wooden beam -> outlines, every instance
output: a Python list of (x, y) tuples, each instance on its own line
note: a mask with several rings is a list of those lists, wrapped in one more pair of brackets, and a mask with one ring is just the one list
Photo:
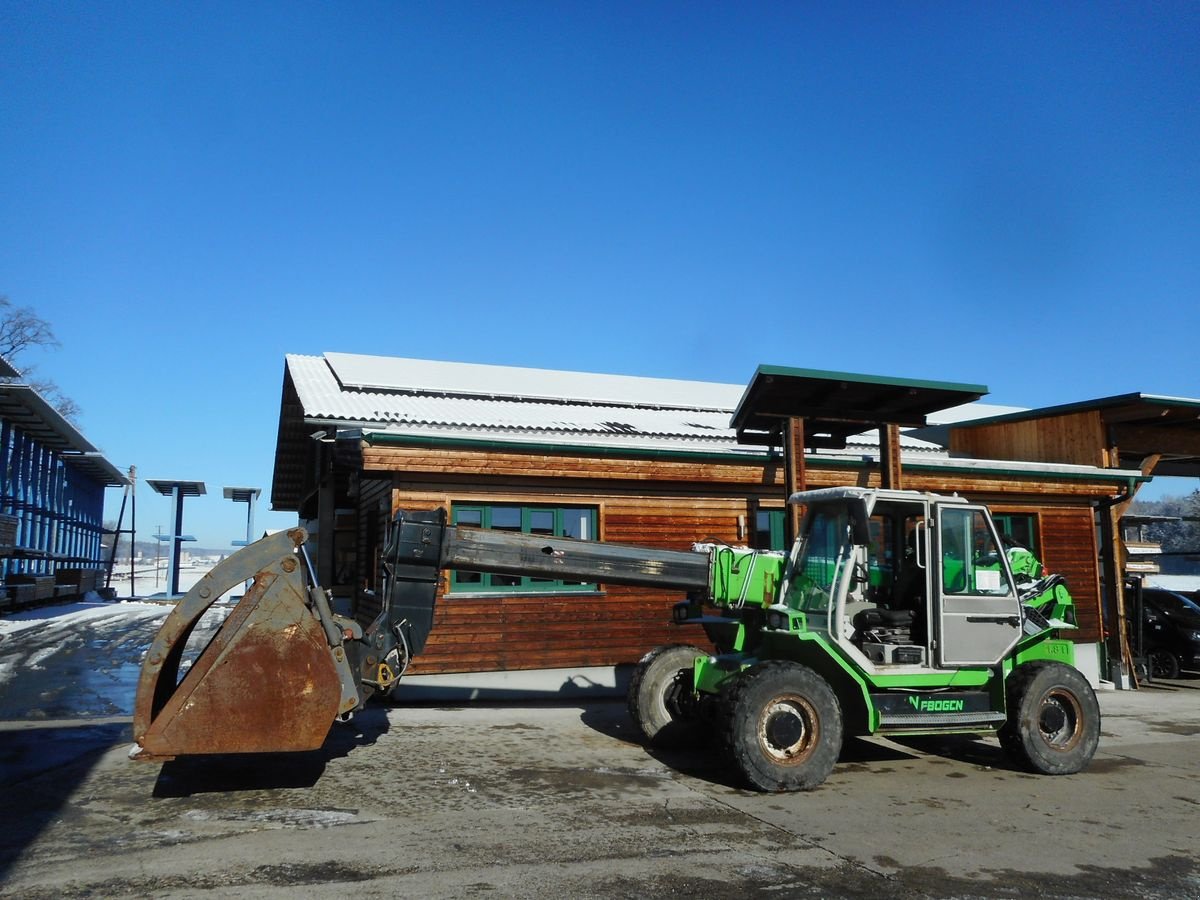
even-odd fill
[(1195, 429), (1165, 427), (1122, 425), (1113, 426), (1112, 431), (1115, 442), (1124, 453), (1134, 455), (1157, 453), (1173, 455), (1200, 456), (1200, 422)]
[[(805, 460), (804, 419), (797, 417), (789, 417), (784, 425), (783, 432), (785, 499), (795, 493), (807, 489), (807, 477)], [(786, 517), (786, 542), (789, 547), (799, 533), (800, 511), (797, 506), (788, 504)]]
[(895, 423), (888, 423), (879, 425), (880, 447), (881, 485), (884, 489), (902, 489), (902, 477), (899, 432), (899, 425)]

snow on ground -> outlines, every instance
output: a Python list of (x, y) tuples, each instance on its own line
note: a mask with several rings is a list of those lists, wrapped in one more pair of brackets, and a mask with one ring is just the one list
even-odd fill
[[(0, 617), (0, 721), (36, 718), (50, 719), (130, 714), (142, 661), (165, 617), (174, 607), (174, 601), (133, 599), (106, 601), (91, 593), (84, 600), (23, 610)], [(184, 649), (180, 670), (186, 670), (232, 609), (222, 602), (203, 613)]]
[(106, 626), (123, 620), (164, 617), (170, 609), (161, 603), (152, 603), (134, 600), (112, 601), (84, 601), (40, 607), (8, 614), (0, 619), (0, 639), (32, 629), (46, 630), (53, 629), (73, 629), (87, 623), (92, 629), (101, 629)]

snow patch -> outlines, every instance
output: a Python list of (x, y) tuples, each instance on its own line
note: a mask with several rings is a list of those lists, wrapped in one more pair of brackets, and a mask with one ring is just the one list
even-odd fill
[(91, 625), (100, 625), (129, 620), (151, 619), (157, 617), (165, 618), (170, 608), (162, 605), (130, 601), (92, 603), (82, 601), (28, 610), (9, 614), (0, 620), (0, 635), (5, 637), (33, 629), (45, 630), (70, 628), (85, 622)]
[(314, 828), (332, 827), (350, 823), (358, 819), (358, 812), (354, 810), (320, 809), (277, 809), (250, 811), (239, 811), (233, 810), (214, 812), (194, 808), (183, 813), (184, 818), (194, 821), (239, 821), (259, 823), (282, 828)]

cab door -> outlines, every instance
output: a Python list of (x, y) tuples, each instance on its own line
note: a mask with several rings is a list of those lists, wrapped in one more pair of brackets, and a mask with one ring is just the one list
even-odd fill
[(995, 664), (1005, 657), (1021, 637), (1021, 609), (1008, 562), (989, 514), (983, 506), (957, 505), (938, 505), (933, 552), (935, 615), (937, 626), (937, 657), (940, 665), (946, 667)]

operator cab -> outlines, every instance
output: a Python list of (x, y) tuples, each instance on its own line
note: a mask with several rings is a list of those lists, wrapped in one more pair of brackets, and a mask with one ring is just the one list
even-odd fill
[(997, 664), (1021, 636), (1021, 606), (1009, 564), (987, 509), (959, 498), (904, 491), (840, 488), (797, 493), (789, 500), (807, 507), (799, 539), (793, 549), (782, 595), (787, 606), (805, 613), (808, 628), (826, 635), (867, 669), (893, 673), (897, 667), (948, 668)]

